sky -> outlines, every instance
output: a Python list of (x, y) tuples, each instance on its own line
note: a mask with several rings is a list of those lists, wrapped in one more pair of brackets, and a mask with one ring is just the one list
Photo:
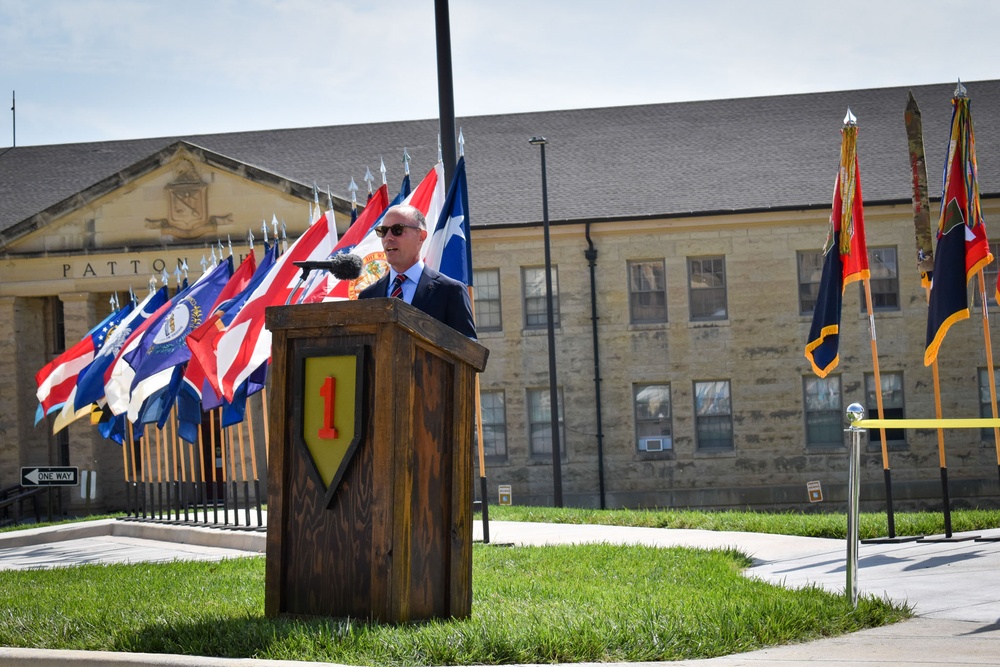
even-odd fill
[[(11, 95), (0, 123), (0, 147), (113, 140), (436, 118), (438, 111), (434, 0), (0, 0), (0, 97)], [(455, 113), (462, 116), (748, 97), (1000, 78), (1000, 53), (993, 33), (1000, 22), (1000, 3), (962, 0), (756, 0), (449, 0)]]

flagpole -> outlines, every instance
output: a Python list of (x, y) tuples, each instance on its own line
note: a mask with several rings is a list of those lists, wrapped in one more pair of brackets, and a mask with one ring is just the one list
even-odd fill
[(129, 465), (127, 447), (127, 440), (122, 442), (123, 470), (123, 476), (125, 488), (125, 494), (126, 514), (131, 516), (131, 492), (128, 471)]
[[(478, 372), (475, 377), (475, 395), (474, 399), (475, 409), (475, 417), (478, 451), (480, 477), (483, 532), (483, 544), (490, 544), (487, 486), (482, 421), (480, 376)], [(470, 306), (473, 320), (475, 324), (474, 290), (472, 284), (467, 286), (469, 294)]]
[(226, 430), (222, 423), (222, 409), (218, 407), (219, 425), (219, 445), (221, 453), (222, 463), (222, 478), (223, 504), (223, 513), (224, 525), (228, 525), (228, 495), (227, 491), (228, 487), (227, 483), (229, 475), (229, 471), (226, 441)]
[[(998, 408), (991, 340), (985, 281), (983, 269), (981, 267), (977, 274), (982, 308), (982, 316), (984, 336), (984, 342), (990, 391), (992, 415), (994, 419), (998, 419)], [(994, 426), (994, 439), (997, 456), (998, 474), (1000, 476), (1000, 427)]]
[(256, 502), (256, 510), (258, 523), (258, 527), (263, 526), (262, 512), (258, 470), (256, 458), (256, 452), (254, 432), (252, 418), (252, 408), (249, 403), (249, 397), (246, 407), (246, 415), (248, 427), (248, 435), (249, 441)]
[(229, 430), (227, 439), (229, 450), (229, 462), (232, 469), (231, 481), (233, 496), (234, 515), (233, 520), (234, 527), (239, 525), (238, 471), (237, 467), (234, 437), (232, 430), (232, 426), (226, 428)]
[[(876, 393), (877, 411), (880, 419), (884, 419), (883, 395), (880, 374), (880, 369), (878, 353), (873, 304), (870, 285), (870, 280), (867, 276), (863, 280), (870, 331), (870, 341), (873, 364), (874, 381), (876, 386)], [(893, 502), (891, 486), (891, 472), (888, 455), (886, 432), (885, 427), (880, 427), (881, 449), (886, 496), (888, 538), (895, 538), (895, 531)]]
[(139, 491), (136, 460), (136, 450), (133, 430), (130, 425), (126, 425), (126, 434), (131, 456), (132, 479), (133, 495), (135, 499), (135, 518), (139, 518), (139, 510), (140, 506), (139, 497)]
[[(149, 495), (149, 519), (155, 518), (155, 494), (152, 484), (153, 474), (152, 451), (152, 444), (150, 440), (148, 425), (145, 425), (143, 429), (143, 436), (141, 444), (144, 448), (145, 454), (143, 462), (145, 488), (143, 493), (144, 499), (143, 508), (143, 518), (146, 519), (145, 502), (146, 492), (148, 489)], [(124, 420), (126, 429), (130, 429), (134, 427), (125, 417)]]
[(219, 490), (217, 475), (216, 435), (215, 422), (215, 409), (209, 410), (210, 432), (210, 447), (211, 451), (210, 464), (212, 487), (213, 509), (213, 523), (218, 524)]
[(246, 457), (244, 441), (243, 426), (244, 422), (242, 421), (236, 424), (238, 436), (240, 455), (240, 465), (242, 473), (242, 478), (246, 503), (245, 512), (246, 526), (250, 527), (250, 507), (249, 484), (247, 474)]
[(208, 493), (205, 457), (205, 446), (202, 425), (200, 422), (197, 426), (199, 458), (200, 462), (201, 482), (202, 487), (200, 497), (200, 501), (202, 508), (205, 523), (208, 524)]
[[(188, 448), (190, 467), (190, 479), (192, 486), (191, 490), (192, 492), (191, 501), (194, 521), (198, 522), (198, 507), (199, 503), (198, 482), (195, 461), (195, 447), (193, 443), (188, 443), (182, 440), (183, 446)], [(175, 429), (177, 427), (175, 422)]]
[[(944, 508), (943, 512), (945, 528), (945, 536), (949, 539), (952, 535), (947, 469), (944, 442), (944, 433), (942, 428), (937, 428), (937, 434), (938, 450), (943, 502)], [(935, 417), (940, 420), (943, 416), (942, 411), (938, 363), (936, 357), (932, 364), (935, 404)]]
[(264, 434), (265, 454), (265, 465), (269, 460), (269, 436), (268, 413), (268, 405), (266, 397), (266, 387), (261, 389), (262, 414)]

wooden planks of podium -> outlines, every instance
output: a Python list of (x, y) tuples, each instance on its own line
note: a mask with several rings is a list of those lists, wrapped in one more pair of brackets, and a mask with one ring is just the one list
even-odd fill
[(484, 370), (489, 350), (398, 299), (370, 299), (268, 308), (265, 322), (272, 335), (272, 391), (269, 447), (265, 611), (267, 616), (288, 615), (350, 617), (395, 623), (438, 618), (464, 618), (472, 612), (472, 450), (475, 374)]

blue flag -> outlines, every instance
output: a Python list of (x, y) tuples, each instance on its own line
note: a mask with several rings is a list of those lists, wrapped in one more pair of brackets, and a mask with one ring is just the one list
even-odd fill
[(159, 322), (152, 325), (128, 361), (136, 373), (132, 382), (132, 391), (145, 380), (162, 371), (187, 362), (192, 354), (186, 343), (186, 336), (200, 325), (210, 313), (215, 302), (232, 275), (232, 257), (219, 263), (192, 285), (177, 295), (172, 301), (172, 307), (163, 314)]

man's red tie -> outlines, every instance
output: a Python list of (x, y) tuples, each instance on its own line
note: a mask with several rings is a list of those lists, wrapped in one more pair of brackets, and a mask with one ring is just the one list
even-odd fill
[(398, 274), (393, 282), (392, 287), (390, 294), (390, 298), (402, 298), (402, 284), (406, 279), (406, 274)]

